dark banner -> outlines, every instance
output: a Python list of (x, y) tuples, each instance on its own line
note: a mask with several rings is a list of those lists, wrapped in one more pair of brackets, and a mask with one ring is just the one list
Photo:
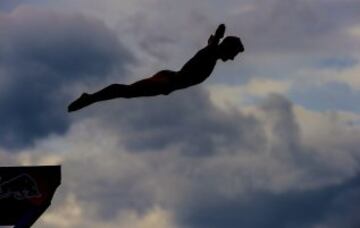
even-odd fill
[(56, 189), (61, 183), (61, 166), (27, 166), (25, 167), (0, 167), (0, 225), (13, 225), (18, 228), (23, 228), (30, 227), (50, 205)]

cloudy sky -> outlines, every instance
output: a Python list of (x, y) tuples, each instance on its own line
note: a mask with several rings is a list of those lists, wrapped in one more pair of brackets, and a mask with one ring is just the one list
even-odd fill
[[(178, 0), (61, 0), (0, 0), (0, 165), (46, 165), (61, 164), (63, 173), (62, 184), (55, 196), (51, 207), (34, 226), (40, 228), (124, 227), (129, 228), (207, 228), (230, 227), (327, 228), (360, 227), (360, 189), (360, 2), (356, 0), (214, 0), (208, 1)], [(67, 105), (84, 91), (93, 92), (111, 83), (129, 83), (151, 75), (162, 69), (178, 70), (199, 49), (206, 45), (208, 37), (221, 22), (227, 25), (227, 34), (241, 36), (246, 50), (232, 62), (219, 62), (211, 77), (200, 85), (165, 96), (131, 99), (121, 99), (100, 103), (71, 114), (66, 112)]]

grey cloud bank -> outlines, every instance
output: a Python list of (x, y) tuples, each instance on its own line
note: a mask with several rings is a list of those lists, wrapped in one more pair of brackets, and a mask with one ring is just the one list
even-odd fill
[[(359, 144), (360, 132), (330, 119), (327, 128), (316, 122), (312, 123), (315, 129), (331, 129), (325, 140), (314, 137), (310, 141), (305, 137), (291, 101), (279, 95), (270, 95), (251, 115), (233, 109), (220, 110), (209, 100), (209, 96), (201, 86), (165, 96), (127, 100), (123, 99), (95, 105), (73, 115), (71, 122), (65, 115), (67, 102), (81, 90), (103, 83), (103, 76), (114, 83), (113, 68), (121, 78), (127, 64), (133, 61), (127, 50), (117, 41), (116, 34), (97, 20), (82, 16), (28, 8), (20, 8), (9, 14), (2, 14), (0, 20), (0, 71), (1, 99), (0, 128), (1, 162), (21, 164), (63, 163), (64, 182), (53, 204), (53, 210), (38, 223), (39, 227), (120, 227), (184, 227), (308, 227), (317, 228), (322, 226), (334, 228), (360, 225), (356, 213), (359, 209)], [(335, 27), (319, 25), (325, 23), (339, 3), (332, 1), (323, 9), (320, 1), (308, 2), (292, 1), (295, 5), (287, 4), (281, 5), (282, 1), (272, 1), (266, 5), (249, 7), (247, 12), (227, 17), (230, 28), (243, 33), (249, 52), (259, 54), (300, 50), (311, 41), (314, 52), (331, 46), (332, 41), (317, 38), (341, 31), (340, 27), (353, 25), (357, 19), (340, 14)], [(141, 48), (154, 58), (164, 61), (173, 49), (169, 43), (179, 42), (168, 37), (177, 37), (180, 42), (188, 42), (187, 33), (200, 37), (201, 32), (195, 26), (181, 32), (181, 13), (170, 7), (172, 2), (159, 9), (168, 10), (167, 15), (177, 14), (164, 20), (157, 7), (162, 1), (155, 1), (150, 16), (132, 25), (129, 20), (129, 36), (139, 40)], [(155, 207), (167, 212), (153, 219), (157, 221), (168, 221), (168, 214), (172, 215), (171, 223), (163, 226), (145, 221), (146, 215), (153, 212)], [(308, 25), (313, 22), (311, 12), (317, 3), (326, 15), (317, 20), (320, 24)], [(229, 8), (236, 8), (233, 3), (217, 2), (222, 7), (213, 7), (226, 15)], [(202, 14), (193, 13), (194, 19), (200, 15), (202, 26), (223, 17), (208, 18)], [(171, 24), (171, 18), (180, 19), (174, 29), (157, 23), (162, 21)], [(271, 14), (276, 22), (275, 28), (268, 28)], [(19, 147), (18, 154), (9, 153), (8, 148)], [(190, 2), (178, 3), (185, 10)], [(133, 217), (134, 213), (136, 222), (122, 223)], [(167, 49), (158, 52), (164, 42)], [(175, 61), (183, 55), (176, 52)], [(319, 113), (323, 119), (329, 119), (324, 113)], [(257, 26), (248, 21), (257, 21)], [(346, 1), (350, 5), (358, 2)], [(283, 42), (285, 46), (277, 46)]]
[(0, 134), (0, 146), (14, 148), (29, 145), (35, 140), (53, 133), (64, 133), (70, 124), (66, 112), (66, 106), (70, 99), (69, 93), (81, 80), (94, 81), (102, 80), (115, 69), (120, 72), (124, 72), (124, 65), (131, 60), (131, 56), (121, 45), (112, 31), (108, 29), (99, 21), (79, 15), (65, 14), (28, 7), (20, 7), (8, 14), (0, 14), (0, 59), (1, 79), (5, 78), (0, 85), (2, 90), (0, 100), (1, 109), (0, 118), (1, 127)]
[[(227, 113), (216, 108), (209, 99), (209, 95), (201, 88), (191, 88), (186, 91), (181, 91), (175, 92), (169, 96), (159, 96), (151, 98), (142, 98), (129, 100), (121, 99), (112, 102), (116, 105), (106, 104), (100, 104), (92, 109), (95, 114), (91, 114), (103, 120), (102, 124), (120, 134), (126, 131), (129, 136), (123, 139), (122, 144), (127, 146), (128, 149), (136, 152), (147, 151), (153, 151), (169, 149), (176, 144), (185, 153), (193, 156), (210, 155), (216, 153), (222, 153), (218, 150), (224, 147), (236, 151), (239, 144), (241, 144), (243, 149), (251, 150), (264, 143), (255, 143), (264, 140), (262, 133), (261, 127), (254, 117), (243, 115), (240, 113)], [(102, 107), (109, 111), (105, 112), (101, 111)]]
[[(291, 102), (280, 95), (272, 95), (259, 106), (255, 116), (244, 114), (235, 110), (222, 112), (212, 105), (202, 87), (176, 93), (169, 97), (162, 96), (151, 99), (120, 100), (90, 108), (68, 135), (66, 140), (79, 143), (72, 146), (72, 150), (65, 154), (64, 166), (69, 180), (65, 194), (76, 192), (80, 206), (84, 202), (96, 205), (98, 221), (117, 221), (118, 216), (122, 211), (133, 210), (144, 216), (157, 206), (173, 214), (176, 227), (226, 227), (243, 226), (256, 228), (265, 226), (288, 227), (311, 227), (332, 222), (329, 227), (342, 227), (337, 224), (359, 224), (353, 213), (356, 208), (357, 196), (356, 191), (359, 187), (357, 140), (360, 131), (353, 131), (352, 146), (338, 142), (336, 152), (339, 156), (335, 162), (330, 159), (334, 154), (303, 140), (301, 130)], [(343, 209), (341, 215), (336, 208), (339, 203)], [(349, 155), (355, 164), (347, 164)], [(194, 129), (196, 135), (183, 129)], [(91, 166), (92, 173), (88, 176), (88, 171)], [(226, 138), (221, 142), (221, 136)]]

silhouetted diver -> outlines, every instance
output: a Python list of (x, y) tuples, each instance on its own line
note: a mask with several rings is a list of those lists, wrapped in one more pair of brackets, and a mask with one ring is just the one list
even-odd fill
[(243, 45), (239, 37), (231, 36), (226, 37), (219, 45), (220, 40), (224, 37), (225, 29), (225, 25), (221, 23), (216, 30), (215, 35), (211, 35), (208, 41), (208, 45), (204, 48), (197, 52), (195, 56), (190, 59), (179, 71), (162, 70), (151, 77), (141, 80), (129, 85), (119, 84), (113, 84), (93, 94), (84, 93), (76, 100), (69, 105), (68, 110), (70, 112), (78, 110), (96, 102), (122, 97), (123, 98), (129, 98), (146, 96), (167, 95), (174, 91), (198, 84), (202, 82), (209, 77), (215, 66), (218, 59), (220, 59), (225, 62), (230, 59), (233, 60), (238, 53), (244, 51)]

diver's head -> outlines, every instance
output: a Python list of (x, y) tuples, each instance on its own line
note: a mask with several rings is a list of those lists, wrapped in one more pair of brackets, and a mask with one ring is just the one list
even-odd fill
[(236, 56), (239, 53), (244, 51), (244, 48), (242, 43), (239, 37), (232, 36), (228, 36), (223, 40), (219, 46), (219, 58), (224, 61), (226, 61), (230, 59), (233, 60)]

